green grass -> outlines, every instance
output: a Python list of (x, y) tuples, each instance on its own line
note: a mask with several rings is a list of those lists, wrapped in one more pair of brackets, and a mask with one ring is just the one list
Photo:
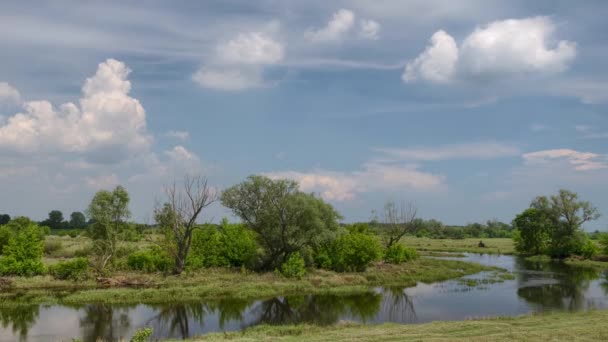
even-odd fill
[[(441, 239), (421, 238), (409, 236), (403, 238), (402, 242), (405, 246), (414, 248), (421, 252), (425, 251), (446, 252), (454, 252), (461, 253), (465, 252), (493, 254), (515, 254), (513, 240), (508, 238), (495, 238), (481, 239), (477, 238), (457, 239)], [(479, 241), (483, 241), (486, 247), (478, 247)]]
[(498, 318), (445, 322), (437, 322), (422, 324), (394, 324), (366, 325), (351, 323), (344, 323), (327, 327), (306, 325), (288, 326), (257, 326), (241, 332), (211, 334), (193, 340), (196, 341), (224, 341), (228, 340), (251, 341), (414, 341), (595, 341), (608, 340), (608, 311), (593, 311), (584, 313), (560, 313), (531, 315), (509, 318)]
[(363, 292), (377, 286), (414, 286), (418, 281), (427, 283), (456, 278), (486, 270), (498, 269), (467, 262), (424, 258), (399, 265), (377, 263), (364, 272), (358, 273), (339, 273), (322, 270), (313, 270), (300, 280), (286, 278), (272, 273), (258, 274), (226, 269), (208, 269), (192, 273), (186, 273), (178, 277), (157, 274), (125, 273), (113, 275), (117, 278), (136, 280), (146, 285), (142, 288), (97, 288), (95, 281), (72, 282), (55, 280), (48, 276), (41, 276), (30, 278), (11, 278), (13, 284), (10, 290), (0, 291), (0, 303), (57, 303), (72, 304), (97, 302), (102, 303), (152, 303), (183, 302), (223, 298), (260, 298), (292, 294), (348, 293)]

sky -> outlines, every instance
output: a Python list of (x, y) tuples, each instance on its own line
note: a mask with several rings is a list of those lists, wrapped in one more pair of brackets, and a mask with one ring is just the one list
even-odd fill
[[(366, 220), (388, 200), (413, 202), (421, 217), (438, 219), (452, 225), (496, 219), (509, 222), (538, 195), (550, 195), (566, 187), (594, 204), (604, 216), (584, 228), (608, 230), (608, 23), (608, 4), (604, 1), (495, 1), (491, 0), (279, 1), (50, 1), (30, 2), (9, 0), (0, 2), (0, 212), (43, 219), (50, 210), (84, 211), (96, 191), (122, 184), (130, 192), (133, 220), (151, 223), (154, 204), (163, 201), (163, 186), (188, 174), (203, 173), (218, 192), (254, 174), (298, 180), (302, 191), (317, 193), (337, 208), (347, 222)], [(217, 203), (204, 214), (203, 220), (216, 221), (231, 214)]]

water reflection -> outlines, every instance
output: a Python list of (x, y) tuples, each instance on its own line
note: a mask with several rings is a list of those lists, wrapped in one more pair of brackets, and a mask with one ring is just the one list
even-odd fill
[(85, 341), (129, 339), (135, 330), (144, 327), (153, 327), (155, 339), (168, 338), (184, 338), (216, 331), (234, 331), (260, 324), (276, 325), (306, 323), (320, 325), (334, 324), (343, 320), (374, 323), (391, 322), (407, 323), (440, 320), (459, 320), (481, 316), (516, 315), (545, 310), (585, 310), (591, 308), (608, 308), (608, 272), (599, 272), (595, 269), (574, 267), (559, 263), (533, 262), (510, 256), (493, 256), (468, 254), (465, 260), (510, 269), (516, 279), (495, 283), (496, 274), (485, 272), (469, 277), (469, 281), (449, 281), (432, 284), (422, 284), (408, 288), (392, 287), (375, 289), (368, 292), (351, 295), (306, 295), (278, 297), (260, 300), (225, 299), (200, 303), (157, 305), (118, 305), (96, 304), (77, 306), (54, 305), (50, 306), (0, 306), (0, 340), (18, 340), (39, 341), (81, 339)]

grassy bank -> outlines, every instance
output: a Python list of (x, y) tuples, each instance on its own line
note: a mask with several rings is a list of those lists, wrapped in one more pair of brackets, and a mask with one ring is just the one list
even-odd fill
[(500, 318), (447, 322), (436, 322), (424, 324), (408, 324), (404, 325), (396, 324), (366, 325), (347, 323), (326, 327), (304, 325), (296, 326), (258, 326), (242, 332), (222, 334), (212, 334), (194, 340), (199, 341), (222, 341), (229, 340), (252, 341), (360, 341), (404, 341), (408, 340), (423, 341), (575, 341), (608, 340), (608, 311), (594, 311), (585, 313), (560, 313), (522, 316), (511, 318)]
[(549, 256), (541, 255), (526, 257), (526, 260), (536, 262), (562, 262), (568, 265), (581, 267), (585, 267), (594, 268), (602, 270), (604, 269), (608, 269), (608, 262), (604, 261), (591, 260), (587, 260), (579, 258), (555, 259), (551, 259)]
[(142, 284), (139, 288), (116, 287), (110, 288), (97, 288), (96, 282), (92, 280), (80, 282), (58, 281), (48, 276), (42, 276), (31, 278), (9, 278), (12, 284), (0, 291), (0, 305), (20, 303), (58, 303), (72, 304), (97, 302), (102, 303), (154, 303), (183, 302), (227, 297), (236, 298), (260, 298), (280, 295), (310, 293), (350, 293), (366, 291), (375, 286), (412, 286), (419, 282), (427, 283), (455, 278), (493, 268), (467, 262), (422, 258), (418, 260), (399, 265), (392, 265), (379, 263), (360, 273), (339, 273), (321, 270), (314, 270), (301, 279), (291, 279), (272, 273), (260, 274), (224, 269), (209, 269), (194, 273), (187, 273), (178, 277), (155, 274), (125, 273), (113, 277), (127, 282)]
[[(496, 238), (480, 239), (476, 238), (458, 239), (441, 239), (421, 238), (408, 236), (403, 238), (402, 242), (405, 246), (412, 247), (420, 251), (451, 252), (461, 253), (465, 252), (493, 254), (515, 254), (513, 240), (508, 238)], [(478, 245), (481, 239), (486, 246), (487, 247), (479, 247)]]

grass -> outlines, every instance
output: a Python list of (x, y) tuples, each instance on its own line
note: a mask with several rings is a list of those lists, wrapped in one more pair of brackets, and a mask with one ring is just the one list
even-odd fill
[(553, 261), (558, 262), (562, 262), (568, 265), (581, 267), (585, 267), (598, 269), (602, 270), (604, 269), (608, 269), (608, 262), (604, 261), (600, 261), (577, 258), (569, 258), (561, 260), (559, 259), (552, 259), (548, 256), (544, 255), (537, 255), (535, 256), (526, 257), (526, 260), (536, 262), (549, 262)]
[(193, 340), (198, 341), (225, 341), (229, 340), (250, 341), (401, 341), (593, 341), (608, 340), (608, 310), (576, 313), (560, 313), (529, 315), (510, 318), (498, 318), (402, 325), (396, 324), (367, 325), (351, 323), (344, 323), (326, 327), (306, 325), (286, 326), (257, 326), (241, 332), (211, 334)]
[[(476, 238), (458, 239), (436, 239), (407, 236), (403, 238), (402, 243), (407, 246), (415, 248), (422, 253), (423, 251), (444, 252), (451, 252), (462, 253), (466, 252), (492, 254), (515, 254), (513, 240), (509, 238), (496, 238), (480, 239)], [(483, 241), (486, 247), (479, 247), (478, 245), (480, 240)]]
[(137, 281), (145, 285), (140, 288), (97, 288), (96, 281), (90, 280), (81, 282), (59, 281), (47, 276), (39, 276), (31, 278), (10, 278), (13, 286), (0, 292), (0, 305), (8, 303), (38, 303), (42, 304), (59, 303), (68, 304), (91, 303), (154, 303), (183, 302), (223, 298), (260, 298), (292, 294), (352, 293), (368, 291), (371, 287), (382, 286), (413, 286), (418, 282), (428, 283), (456, 278), (484, 271), (498, 269), (468, 262), (423, 258), (399, 265), (378, 263), (360, 273), (339, 273), (322, 270), (313, 270), (301, 279), (289, 279), (273, 273), (259, 274), (226, 269), (207, 269), (192, 273), (186, 273), (178, 277), (155, 274), (145, 274), (132, 272), (114, 275), (114, 277)]

